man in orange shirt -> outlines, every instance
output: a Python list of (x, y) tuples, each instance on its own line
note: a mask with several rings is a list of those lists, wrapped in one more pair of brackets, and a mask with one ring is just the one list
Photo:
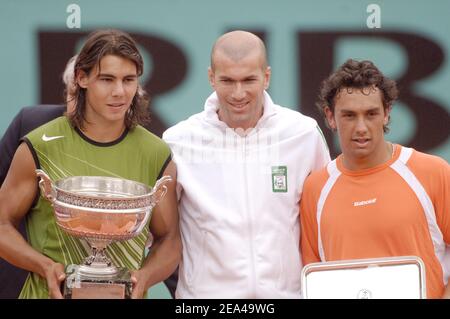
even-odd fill
[(312, 262), (400, 256), (418, 256), (424, 261), (426, 271), (427, 298), (450, 297), (450, 288), (447, 284), (450, 268), (449, 250), (450, 238), (450, 167), (446, 161), (438, 157), (430, 155), (386, 141), (384, 137), (393, 103), (398, 95), (396, 83), (383, 75), (372, 62), (349, 60), (323, 82), (317, 106), (323, 113), (330, 128), (338, 134), (342, 153), (324, 169), (311, 174), (305, 183), (300, 206), (301, 222), (301, 246), (304, 265)]

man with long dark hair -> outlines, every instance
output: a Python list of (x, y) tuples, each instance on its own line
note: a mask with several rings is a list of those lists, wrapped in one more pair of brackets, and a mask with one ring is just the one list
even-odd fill
[[(146, 100), (139, 90), (138, 77), (143, 73), (143, 61), (134, 41), (128, 34), (117, 30), (102, 30), (90, 34), (75, 63), (74, 110), (42, 126), (26, 135), (16, 153), (5, 181), (0, 190), (0, 256), (9, 262), (31, 272), (21, 292), (21, 298), (62, 298), (59, 286), (64, 277), (64, 264), (79, 264), (88, 253), (84, 244), (79, 240), (67, 235), (57, 227), (50, 204), (38, 194), (35, 169), (42, 168), (55, 180), (69, 176), (80, 175), (111, 176), (131, 179), (152, 186), (161, 175), (170, 175), (176, 179), (176, 169), (171, 160), (170, 150), (164, 142), (140, 126), (147, 119)], [(169, 183), (167, 196), (154, 208), (150, 224), (140, 235), (124, 243), (114, 243), (107, 248), (116, 265), (136, 270), (133, 274), (134, 285), (132, 297), (141, 297), (150, 286), (168, 277), (174, 270), (180, 257), (181, 246), (178, 229), (176, 199), (174, 183)], [(30, 244), (25, 241), (15, 227), (31, 207), (31, 211), (27, 216), (27, 228)], [(155, 240), (150, 254), (144, 261), (144, 250), (149, 228)]]

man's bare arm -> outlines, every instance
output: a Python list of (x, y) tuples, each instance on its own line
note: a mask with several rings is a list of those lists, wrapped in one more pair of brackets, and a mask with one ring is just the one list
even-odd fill
[(37, 178), (35, 172), (35, 164), (31, 152), (26, 144), (22, 143), (17, 150), (15, 154), (6, 178), (4, 183), (0, 189), (0, 256), (7, 261), (16, 266), (38, 274), (46, 279), (48, 284), (51, 297), (61, 297), (59, 289), (59, 283), (64, 277), (64, 267), (60, 264), (56, 263), (31, 247), (18, 231), (17, 228), (21, 220), (29, 210), (37, 193)]
[(133, 291), (133, 298), (141, 298), (147, 289), (157, 283), (164, 280), (172, 274), (176, 268), (181, 258), (181, 240), (179, 230), (178, 209), (178, 205), (176, 193), (176, 165), (171, 161), (162, 175), (171, 175), (173, 180), (167, 184), (168, 190), (165, 196), (153, 210), (150, 226), (150, 230), (154, 238), (150, 253), (147, 257), (141, 269), (133, 274), (136, 284)]

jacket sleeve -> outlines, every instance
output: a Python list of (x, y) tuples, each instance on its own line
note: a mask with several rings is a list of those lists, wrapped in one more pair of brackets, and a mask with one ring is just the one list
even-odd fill
[(11, 163), (15, 153), (20, 143), (20, 141), (22, 128), (23, 108), (14, 118), (8, 127), (0, 141), (0, 152), (1, 156), (0, 165), (0, 185), (2, 185), (5, 179)]
[(329, 150), (324, 136), (319, 126), (317, 124), (316, 128), (316, 132), (317, 146), (315, 149), (315, 160), (313, 170), (314, 171), (318, 170), (324, 167), (329, 163), (331, 159), (330, 158)]

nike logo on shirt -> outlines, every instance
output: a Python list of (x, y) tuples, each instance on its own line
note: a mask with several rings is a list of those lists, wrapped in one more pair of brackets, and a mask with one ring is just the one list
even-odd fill
[(46, 142), (57, 139), (65, 137), (63, 136), (46, 136), (45, 132), (42, 136), (42, 140)]

